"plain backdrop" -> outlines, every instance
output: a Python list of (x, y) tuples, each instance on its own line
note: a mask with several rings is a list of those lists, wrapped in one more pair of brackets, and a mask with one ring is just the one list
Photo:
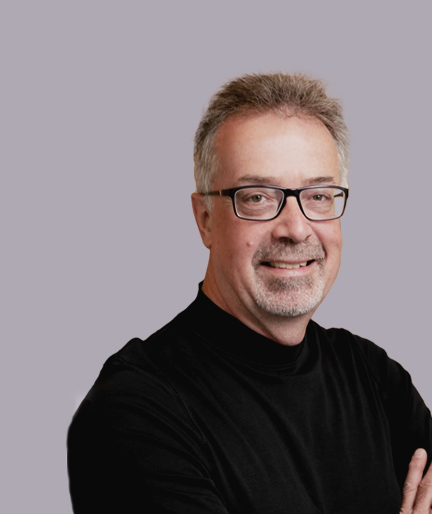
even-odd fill
[(190, 195), (194, 190), (192, 152), (194, 132), (210, 96), (226, 81), (246, 72), (302, 71), (326, 80), (331, 94), (342, 99), (352, 139), (349, 204), (342, 222), (344, 237), (343, 263), (336, 284), (314, 318), (325, 327), (342, 326), (377, 343), (408, 370), (429, 407), (432, 403), (431, 373), (432, 341), (430, 330), (432, 172), (431, 168), (432, 60), (431, 1), (365, 1), (161, 1), (6, 1), (0, 4), (1, 278), (1, 412), (1, 513), (71, 514), (66, 467), (66, 432), (75, 409), (96, 378), (104, 361), (133, 337), (146, 338), (192, 302), (205, 271), (208, 254), (200, 240), (190, 207)]

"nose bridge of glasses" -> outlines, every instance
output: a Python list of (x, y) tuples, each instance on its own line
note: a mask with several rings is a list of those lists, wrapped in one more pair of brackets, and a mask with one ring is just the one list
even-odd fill
[[(291, 203), (291, 207), (288, 209), (292, 217), (292, 210), (296, 205), (298, 210), (302, 217), (304, 217), (303, 209), (301, 205), (300, 198), (300, 191), (297, 189), (280, 189), (283, 193), (283, 197), (280, 204), (278, 215), (287, 210), (287, 204)], [(289, 201), (290, 197), (293, 197), (291, 202)]]
[(299, 194), (299, 190), (297, 189), (282, 189), (282, 190), (284, 194), (285, 199), (289, 197), (293, 196), (298, 198)]
[(306, 240), (311, 234), (312, 228), (301, 207), (299, 201), (299, 191), (295, 190), (283, 190), (284, 194), (282, 203), (271, 228), (272, 237), (276, 239), (290, 239), (291, 241), (299, 243)]

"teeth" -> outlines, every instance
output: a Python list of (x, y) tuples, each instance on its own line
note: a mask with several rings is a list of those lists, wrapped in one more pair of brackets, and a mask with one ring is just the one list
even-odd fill
[(295, 264), (291, 264), (280, 262), (271, 262), (269, 263), (271, 267), (277, 268), (292, 269), (296, 269), (300, 267), (305, 267), (307, 264), (307, 260), (306, 262)]

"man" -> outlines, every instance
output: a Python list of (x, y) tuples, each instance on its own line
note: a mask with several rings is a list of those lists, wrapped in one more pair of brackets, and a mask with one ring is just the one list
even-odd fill
[(198, 129), (195, 142), (195, 174), (198, 192), (192, 195), (193, 210), (204, 245), (211, 251), (207, 271), (195, 302), (145, 342), (135, 339), (108, 360), (95, 384), (75, 416), (69, 435), (69, 466), (71, 494), (75, 512), (136, 512), (198, 514), (367, 513), (430, 512), (432, 501), (432, 469), (422, 478), (432, 446), (432, 415), (412, 385), (408, 373), (372, 343), (341, 329), (324, 330), (310, 319), (335, 281), (340, 262), (342, 242), (340, 220), (347, 202), (347, 134), (339, 102), (327, 96), (321, 83), (301, 75), (247, 75), (231, 82), (215, 95)]

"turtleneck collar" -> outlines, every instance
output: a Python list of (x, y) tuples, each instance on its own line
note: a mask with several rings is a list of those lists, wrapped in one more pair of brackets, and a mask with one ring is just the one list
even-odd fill
[(307, 333), (311, 324), (309, 324), (303, 341), (295, 346), (284, 346), (256, 332), (245, 325), (241, 321), (227, 313), (211, 301), (202, 291), (200, 283), (198, 294), (196, 299), (187, 310), (191, 318), (188, 324), (193, 331), (213, 346), (241, 360), (260, 365), (281, 368), (298, 368), (303, 362), (308, 354), (307, 345)]

